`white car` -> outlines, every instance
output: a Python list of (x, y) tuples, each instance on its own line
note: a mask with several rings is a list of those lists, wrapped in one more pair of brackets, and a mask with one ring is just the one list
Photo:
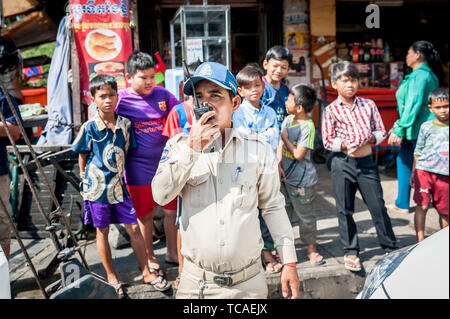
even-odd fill
[(369, 275), (366, 279), (363, 289), (356, 298), (361, 299), (449, 299), (449, 226), (430, 236), (421, 242), (416, 244), (399, 249), (389, 254), (383, 258), (377, 261)]
[(9, 271), (8, 262), (4, 253), (1, 246), (0, 247), (0, 299), (11, 299), (10, 284)]

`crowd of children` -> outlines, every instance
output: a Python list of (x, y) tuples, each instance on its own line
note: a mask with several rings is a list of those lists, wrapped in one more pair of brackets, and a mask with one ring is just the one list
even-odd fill
[[(153, 250), (153, 212), (157, 204), (153, 198), (151, 184), (161, 158), (167, 155), (164, 148), (168, 139), (180, 133), (187, 134), (194, 120), (194, 102), (192, 97), (185, 95), (182, 104), (166, 89), (155, 85), (155, 66), (151, 55), (136, 51), (127, 60), (126, 77), (129, 87), (119, 93), (114, 78), (101, 74), (91, 80), (92, 101), (98, 108), (97, 115), (84, 124), (72, 147), (79, 155), (83, 197), (85, 201), (85, 223), (92, 223), (97, 230), (97, 246), (109, 283), (115, 287), (120, 298), (127, 296), (114, 271), (108, 240), (109, 223), (124, 223), (143, 274), (144, 281), (158, 290), (165, 290), (170, 288)], [(287, 214), (291, 220), (295, 213), (299, 220), (300, 238), (307, 246), (307, 256), (312, 265), (321, 265), (326, 262), (316, 249), (317, 229), (314, 188), (319, 179), (311, 159), (316, 129), (310, 113), (316, 104), (316, 93), (310, 86), (301, 84), (289, 88), (283, 81), (292, 62), (292, 54), (286, 47), (276, 46), (268, 51), (262, 65), (265, 72), (256, 64), (248, 64), (237, 74), (238, 92), (243, 102), (233, 114), (233, 126), (244, 134), (256, 134), (270, 144), (277, 159), (281, 185), (280, 191), (284, 195)], [(370, 211), (381, 247), (387, 252), (397, 249), (396, 239), (384, 201), (377, 165), (372, 158), (372, 144), (380, 144), (386, 137), (386, 132), (375, 102), (357, 96), (359, 72), (351, 62), (337, 62), (331, 69), (332, 87), (337, 90), (338, 98), (324, 109), (322, 131), (324, 147), (336, 153), (332, 162), (331, 173), (338, 217), (340, 238), (343, 246), (345, 267), (352, 271), (360, 271), (361, 265), (358, 257), (359, 249), (356, 225), (353, 219), (355, 192), (359, 189)], [(424, 239), (425, 215), (431, 201), (439, 212), (442, 227), (448, 226), (448, 89), (438, 89), (430, 95), (430, 110), (437, 118), (422, 125), (415, 153), (415, 166), (411, 180), (415, 192), (414, 199), (417, 204), (415, 222), (418, 241)], [(180, 251), (180, 239), (177, 229), (181, 197), (164, 206), (164, 227), (167, 246), (166, 263), (178, 266), (181, 274), (183, 260)], [(267, 273), (280, 272), (282, 267), (276, 248), (260, 212), (260, 226), (264, 247), (262, 253)], [(188, 69), (192, 75), (200, 63), (194, 63)]]

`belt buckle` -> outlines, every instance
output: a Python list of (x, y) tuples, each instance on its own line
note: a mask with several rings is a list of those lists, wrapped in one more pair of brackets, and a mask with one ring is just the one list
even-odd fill
[(213, 281), (220, 286), (231, 286), (233, 281), (231, 276), (226, 274), (222, 275), (218, 275), (214, 276)]

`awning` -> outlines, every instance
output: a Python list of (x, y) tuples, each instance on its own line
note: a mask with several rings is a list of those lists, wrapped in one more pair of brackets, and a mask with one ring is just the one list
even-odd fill
[(48, 42), (55, 41), (57, 33), (58, 27), (50, 18), (47, 14), (42, 11), (34, 11), (18, 21), (14, 22), (1, 32), (2, 36), (7, 36), (13, 40), (18, 48), (20, 49)]
[(3, 15), (6, 19), (7, 18), (19, 15), (31, 10), (40, 4), (37, 0), (3, 0)]

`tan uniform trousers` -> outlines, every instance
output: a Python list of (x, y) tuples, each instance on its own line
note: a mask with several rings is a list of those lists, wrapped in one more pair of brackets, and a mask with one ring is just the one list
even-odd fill
[(286, 204), (286, 211), (290, 220), (292, 221), (293, 213), (295, 212), (299, 219), (299, 225), (300, 239), (306, 244), (312, 244), (316, 243), (317, 231), (315, 211), (315, 195), (314, 186), (304, 188), (304, 193), (300, 194), (299, 189), (282, 181), (280, 189), (285, 198)]
[[(203, 297), (206, 299), (267, 299), (268, 295), (268, 288), (264, 271), (260, 262), (259, 263), (260, 270), (259, 273), (251, 278), (230, 287), (219, 286), (219, 285), (212, 281), (211, 282), (207, 281), (205, 289), (203, 289)], [(188, 272), (183, 268), (176, 296), (176, 299), (199, 299), (199, 281), (200, 279)]]
[(0, 208), (0, 246), (6, 246), (10, 245), (10, 237), (11, 227), (8, 219), (5, 214), (8, 213), (11, 217), (10, 193), (10, 179), (8, 174), (3, 174), (5, 175), (0, 175), (0, 195), (2, 200), (8, 211), (9, 212), (4, 212), (2, 208)]

